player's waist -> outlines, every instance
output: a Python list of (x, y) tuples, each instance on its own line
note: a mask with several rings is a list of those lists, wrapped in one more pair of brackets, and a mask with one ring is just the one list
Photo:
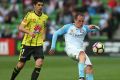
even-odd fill
[(81, 47), (79, 48), (83, 47), (83, 44), (77, 43), (71, 42), (73, 43), (67, 43), (65, 44), (67, 48), (68, 47), (79, 47), (77, 48)]
[(38, 43), (36, 44), (30, 43), (32, 44), (28, 43), (22, 43), (22, 45), (29, 46), (43, 46), (43, 43), (39, 43), (38, 45)]
[(84, 48), (82, 47), (65, 47), (65, 51), (69, 52), (70, 51), (77, 51), (84, 50)]
[(65, 48), (68, 49), (75, 49), (73, 48), (80, 49), (84, 47), (82, 46), (76, 46), (70, 45), (66, 45)]
[(22, 44), (28, 46), (42, 46), (44, 42), (42, 41), (37, 42), (39, 41), (34, 41), (30, 40), (32, 41), (22, 41)]
[(22, 47), (26, 47), (31, 48), (39, 47), (43, 48), (43, 44), (42, 46), (35, 46), (23, 45), (22, 43)]

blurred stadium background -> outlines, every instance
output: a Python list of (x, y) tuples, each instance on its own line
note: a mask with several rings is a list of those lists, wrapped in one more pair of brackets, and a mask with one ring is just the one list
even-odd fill
[[(94, 65), (95, 75), (95, 80), (120, 80), (119, 74), (120, 70), (120, 33), (119, 35), (120, 29), (120, 0), (45, 0), (45, 6), (43, 10), (45, 13), (49, 15), (49, 19), (47, 25), (47, 30), (46, 39), (44, 47), (44, 49), (46, 57), (43, 67), (43, 69), (41, 73), (39, 78), (45, 80), (77, 80), (78, 75), (77, 68), (77, 61), (75, 64), (73, 60), (72, 60), (67, 57), (64, 51), (64, 41), (63, 37), (60, 37), (56, 45), (56, 55), (52, 56), (47, 55), (47, 50), (48, 52), (51, 43), (51, 39), (54, 32), (65, 24), (72, 22), (73, 22), (73, 18), (72, 16), (73, 14), (74, 16), (77, 11), (82, 12), (85, 16), (85, 24), (93, 24), (98, 25), (101, 27), (101, 31), (97, 33), (91, 33), (86, 36), (84, 47), (86, 51), (90, 57)], [(21, 42), (24, 33), (18, 32), (17, 28), (19, 25), (24, 16), (28, 11), (32, 10), (32, 0), (0, 0), (0, 80), (7, 80), (10, 78), (13, 68), (16, 64), (18, 60), (19, 50), (20, 50)], [(32, 60), (27, 63), (25, 67), (17, 78), (17, 80), (30, 80), (30, 76), (34, 66), (33, 60)], [(99, 41), (104, 43), (105, 47), (105, 53), (101, 55), (96, 55), (92, 52), (91, 47), (96, 41)]]

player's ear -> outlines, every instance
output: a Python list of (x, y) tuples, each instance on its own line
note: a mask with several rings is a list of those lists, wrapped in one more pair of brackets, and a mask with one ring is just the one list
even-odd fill
[(76, 22), (76, 19), (74, 17), (74, 22)]

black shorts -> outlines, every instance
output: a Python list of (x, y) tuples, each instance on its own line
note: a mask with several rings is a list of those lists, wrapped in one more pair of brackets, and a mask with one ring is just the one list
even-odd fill
[(26, 62), (24, 61), (30, 60), (31, 56), (33, 56), (35, 60), (39, 58), (44, 59), (43, 46), (27, 46), (23, 45), (21, 49), (19, 57), (19, 61)]

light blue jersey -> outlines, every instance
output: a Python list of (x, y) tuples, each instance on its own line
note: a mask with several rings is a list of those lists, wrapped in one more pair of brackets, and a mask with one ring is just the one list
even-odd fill
[[(85, 52), (85, 62), (80, 62), (79, 55), (81, 51), (84, 51), (83, 46), (84, 39), (87, 33), (90, 32), (95, 32), (99, 30), (99, 29), (98, 27), (94, 25), (95, 29), (91, 29), (90, 30), (89, 25), (84, 25), (80, 28), (77, 28), (74, 23), (70, 24), (67, 24), (65, 25), (54, 33), (52, 40), (52, 42), (51, 49), (55, 49), (56, 41), (57, 41), (57, 37), (60, 35), (64, 35), (65, 39), (65, 46), (66, 46), (65, 50), (68, 56), (73, 59), (79, 61), (78, 65), (79, 79), (81, 80), (81, 78), (84, 78), (84, 69), (85, 65), (92, 65), (92, 64), (89, 58)], [(93, 75), (94, 74), (90, 73), (92, 74), (88, 73), (86, 75), (86, 80), (94, 80)]]
[(65, 44), (67, 48), (72, 47), (80, 48), (84, 46), (83, 45), (84, 39), (87, 33), (90, 32), (94, 32), (98, 30), (96, 29), (89, 29), (88, 25), (83, 25), (83, 27), (82, 28), (78, 28), (73, 24), (75, 23), (70, 23), (72, 24), (67, 24), (65, 25), (54, 33), (52, 40), (52, 42), (51, 49), (55, 49), (56, 41), (58, 36), (60, 35), (64, 35), (65, 39)]

